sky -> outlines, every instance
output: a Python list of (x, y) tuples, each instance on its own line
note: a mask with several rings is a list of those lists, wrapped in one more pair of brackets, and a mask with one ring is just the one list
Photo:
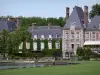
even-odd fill
[(91, 7), (93, 4), (100, 3), (100, 1), (98, 0), (0, 0), (0, 16), (4, 16), (11, 15), (15, 17), (20, 16), (31, 17), (31, 16), (46, 17), (65, 17), (66, 13), (66, 7), (69, 7), (70, 9), (70, 14), (72, 11), (74, 6), (78, 6), (84, 8), (84, 7), (86, 4), (89, 8), (89, 12), (91, 9)]

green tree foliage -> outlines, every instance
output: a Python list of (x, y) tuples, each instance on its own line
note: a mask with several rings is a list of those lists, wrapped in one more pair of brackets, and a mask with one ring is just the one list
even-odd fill
[(47, 26), (49, 22), (50, 23), (53, 25), (58, 25), (62, 27), (64, 26), (65, 22), (65, 18), (61, 17), (57, 18), (50, 17), (48, 18), (34, 17), (21, 17), (21, 25), (22, 27), (26, 27), (26, 28), (32, 25), (32, 23), (37, 23), (38, 26)]
[(79, 57), (79, 59), (82, 58), (80, 59), (89, 60), (90, 58), (90, 56), (92, 52), (90, 48), (88, 47), (83, 48), (79, 47), (77, 48), (77, 52), (76, 52)]
[(90, 56), (92, 52), (90, 48), (88, 46), (87, 48), (83, 48), (84, 52), (84, 54), (83, 59), (88, 60), (90, 60)]
[(89, 14), (90, 18), (92, 18), (97, 15), (100, 15), (100, 4), (96, 4), (92, 6), (92, 9)]
[(9, 32), (6, 30), (4, 30), (0, 32), (0, 51), (4, 58), (5, 56), (6, 52), (7, 54), (8, 48), (7, 50), (8, 38)]
[(95, 58), (97, 61), (99, 57), (100, 59), (100, 54), (93, 52), (91, 54), (91, 58)]
[(78, 56), (84, 56), (84, 52), (82, 48), (83, 47), (78, 47), (77, 50), (77, 52), (76, 52)]
[(42, 51), (42, 55), (45, 56), (51, 56), (56, 58), (57, 57), (61, 57), (62, 53), (61, 49), (45, 49)]

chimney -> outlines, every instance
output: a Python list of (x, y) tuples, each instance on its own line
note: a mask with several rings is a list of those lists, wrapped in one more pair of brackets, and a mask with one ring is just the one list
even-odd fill
[(49, 21), (48, 25), (48, 29), (52, 28), (51, 27), (51, 23)]
[(37, 23), (32, 23), (32, 29), (34, 29), (36, 24)]
[(66, 23), (67, 23), (69, 16), (69, 7), (66, 7)]
[(18, 17), (14, 18), (13, 17), (13, 21), (17, 23), (16, 24), (17, 30), (20, 26), (20, 18)]
[(88, 25), (88, 6), (84, 6), (84, 24), (87, 25)]

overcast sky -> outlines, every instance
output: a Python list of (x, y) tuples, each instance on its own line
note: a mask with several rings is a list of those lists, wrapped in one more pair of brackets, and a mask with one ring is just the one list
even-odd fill
[(91, 7), (93, 4), (100, 3), (100, 1), (98, 0), (0, 0), (0, 16), (12, 15), (13, 16), (26, 16), (26, 17), (30, 16), (34, 16), (47, 17), (61, 17), (59, 16), (65, 17), (65, 8), (68, 7), (70, 8), (70, 12), (72, 12), (74, 6), (78, 6), (77, 5), (83, 8), (86, 4), (89, 8), (90, 11), (91, 9)]

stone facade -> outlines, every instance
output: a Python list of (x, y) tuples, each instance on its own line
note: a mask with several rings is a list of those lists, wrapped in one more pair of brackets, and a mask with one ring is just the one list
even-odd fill
[(86, 5), (84, 8), (84, 13), (81, 7), (75, 6), (73, 9), (73, 10), (63, 29), (62, 34), (62, 53), (63, 53), (62, 55), (64, 59), (67, 59), (71, 57), (71, 56), (75, 56), (76, 55), (76, 51), (78, 46), (81, 47), (85, 46), (84, 45), (84, 42), (89, 41), (100, 41), (100, 28), (99, 30), (100, 24), (100, 16), (96, 16), (90, 21), (92, 22), (88, 22), (88, 8)]

